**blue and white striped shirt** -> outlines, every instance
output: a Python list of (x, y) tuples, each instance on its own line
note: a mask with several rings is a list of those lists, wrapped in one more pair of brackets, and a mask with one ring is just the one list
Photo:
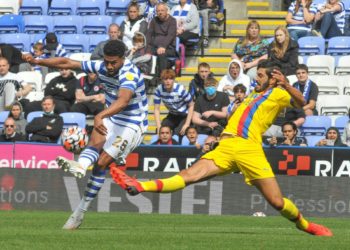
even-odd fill
[[(340, 1), (336, 4), (339, 4), (341, 8), (341, 10), (337, 12), (332, 12), (333, 15), (338, 27), (341, 31), (343, 33), (344, 33), (345, 21), (345, 4), (341, 1)], [(327, 1), (326, 1), (322, 4), (318, 5), (318, 10), (322, 9), (327, 3)]]
[(177, 84), (179, 83), (174, 82), (173, 88), (171, 92), (167, 92), (163, 85), (162, 84), (157, 87), (155, 91), (154, 98), (154, 104), (160, 104), (161, 102), (162, 101), (171, 114), (181, 114), (183, 115), (188, 113), (188, 104), (192, 101), (192, 97), (191, 95), (185, 88), (182, 84)]
[[(304, 15), (303, 8), (305, 8), (301, 5), (300, 5), (298, 10), (295, 14), (295, 10), (296, 2), (297, 1), (292, 2), (288, 10), (288, 12), (292, 14), (293, 16), (292, 15), (293, 20), (299, 21), (303, 21), (304, 19)], [(311, 31), (312, 25), (312, 23), (308, 23), (310, 24), (288, 24), (287, 28), (289, 29), (293, 29)], [(310, 13), (315, 14), (317, 13), (317, 5), (313, 3), (310, 4), (309, 11)]]
[[(55, 57), (68, 57), (68, 53), (67, 52), (64, 48), (62, 44), (58, 43), (58, 44), (55, 51)], [(46, 39), (41, 39), (36, 42), (36, 43), (40, 43), (44, 45), (45, 48), (46, 43)], [(30, 52), (33, 56), (34, 54), (34, 49), (35, 48), (31, 47)], [(48, 58), (51, 57), (51, 53), (49, 53), (51, 52), (47, 53), (44, 55)]]
[(99, 78), (100, 79), (105, 93), (106, 104), (108, 108), (118, 97), (119, 89), (124, 88), (132, 91), (133, 95), (128, 105), (121, 111), (110, 118), (113, 123), (135, 129), (136, 130), (139, 126), (142, 132), (147, 131), (148, 122), (147, 118), (148, 112), (148, 105), (145, 87), (144, 80), (138, 68), (127, 59), (126, 58), (123, 65), (119, 70), (118, 75), (111, 77), (107, 75), (107, 71), (103, 61), (81, 61), (82, 70), (88, 73), (91, 72), (98, 74)]

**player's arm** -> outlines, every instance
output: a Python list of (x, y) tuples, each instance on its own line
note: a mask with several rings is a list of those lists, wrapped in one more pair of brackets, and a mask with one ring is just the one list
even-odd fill
[(79, 61), (75, 61), (68, 58), (62, 57), (58, 57), (43, 59), (42, 59), (39, 60), (32, 57), (34, 56), (27, 54), (23, 56), (23, 58), (24, 60), (32, 64), (49, 67), (53, 68), (66, 69), (82, 69), (81, 64)]

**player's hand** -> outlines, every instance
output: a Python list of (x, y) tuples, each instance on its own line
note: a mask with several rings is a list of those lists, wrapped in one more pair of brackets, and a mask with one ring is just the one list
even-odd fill
[(274, 69), (272, 73), (272, 77), (277, 80), (277, 85), (279, 85), (283, 87), (287, 85), (288, 84), (288, 80), (287, 79), (282, 73), (282, 72), (276, 69)]
[(107, 128), (104, 126), (102, 118), (100, 115), (96, 115), (94, 119), (94, 129), (99, 133), (102, 135), (107, 135)]

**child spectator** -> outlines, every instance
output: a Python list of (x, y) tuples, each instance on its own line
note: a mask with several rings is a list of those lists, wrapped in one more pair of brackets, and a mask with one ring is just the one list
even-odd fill
[(172, 131), (170, 127), (166, 125), (162, 125), (159, 130), (159, 135), (158, 133), (159, 138), (158, 140), (152, 143), (152, 145), (179, 145), (179, 143), (175, 140), (172, 137)]
[(189, 142), (189, 145), (193, 145), (194, 146), (198, 149), (202, 148), (200, 147), (202, 146), (198, 143), (197, 139), (198, 141), (198, 134), (197, 129), (193, 126), (191, 126), (186, 129), (186, 133), (185, 134)]
[[(47, 57), (44, 51), (44, 47), (43, 43), (38, 42), (34, 44), (33, 47), (34, 58), (39, 59), (43, 59), (47, 58)], [(44, 78), (48, 71), (47, 72), (47, 68), (37, 65), (34, 65), (32, 68), (32, 70), (39, 72), (43, 75), (43, 79)]]
[(215, 76), (214, 75), (210, 70), (210, 65), (207, 63), (203, 62), (198, 65), (198, 70), (194, 77), (191, 81), (189, 85), (189, 91), (194, 101), (201, 95), (205, 94), (204, 83), (205, 80), (209, 77), (213, 78)]
[(151, 66), (152, 66), (150, 62), (152, 58), (152, 56), (151, 55), (146, 53), (146, 38), (144, 34), (140, 32), (135, 32), (135, 34), (132, 40), (133, 46), (129, 51), (128, 58), (139, 68), (141, 72), (147, 75), (151, 73)]
[(242, 84), (237, 84), (233, 89), (234, 94), (234, 98), (231, 102), (227, 109), (227, 112), (229, 118), (236, 110), (243, 101), (247, 95), (246, 94), (246, 87)]

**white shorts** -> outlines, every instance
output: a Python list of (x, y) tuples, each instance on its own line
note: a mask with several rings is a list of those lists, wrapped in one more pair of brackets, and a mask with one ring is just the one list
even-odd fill
[(107, 129), (106, 141), (102, 149), (112, 157), (117, 160), (118, 164), (125, 164), (125, 159), (129, 153), (137, 147), (141, 143), (143, 139), (143, 135), (140, 127), (137, 129), (119, 125), (114, 123), (108, 118), (104, 118), (103, 121), (104, 124)]

